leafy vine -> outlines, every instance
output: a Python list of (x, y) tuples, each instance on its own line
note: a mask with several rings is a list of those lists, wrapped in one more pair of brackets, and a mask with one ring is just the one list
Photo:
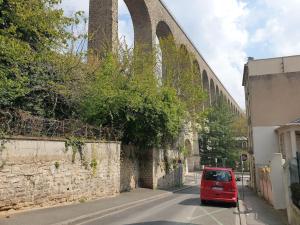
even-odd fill
[(85, 141), (83, 139), (75, 137), (70, 137), (65, 141), (65, 145), (66, 153), (71, 147), (72, 151), (72, 163), (75, 163), (76, 154), (79, 153), (81, 162), (84, 164), (85, 164), (85, 158), (83, 152), (84, 147), (85, 143)]
[(4, 148), (5, 150), (5, 145), (8, 141), (7, 140), (4, 132), (0, 129), (0, 169), (3, 169), (4, 165), (5, 167), (6, 161), (2, 159), (2, 155)]

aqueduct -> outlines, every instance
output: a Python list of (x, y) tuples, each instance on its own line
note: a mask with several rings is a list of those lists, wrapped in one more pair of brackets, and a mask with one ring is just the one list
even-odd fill
[[(127, 6), (131, 16), (134, 28), (134, 38), (136, 43), (142, 43), (150, 46), (154, 46), (156, 37), (161, 38), (172, 36), (176, 44), (185, 48), (190, 54), (194, 55), (196, 60), (193, 63), (198, 70), (202, 80), (204, 89), (209, 93), (209, 101), (207, 104), (212, 105), (219, 99), (222, 97), (229, 105), (234, 113), (240, 115), (244, 113), (223, 85), (187, 35), (176, 21), (167, 8), (161, 0), (124, 0)], [(97, 52), (101, 51), (102, 47), (105, 45), (113, 49), (117, 48), (118, 38), (118, 0), (90, 0), (89, 25), (89, 34), (94, 38), (90, 38), (89, 43), (89, 48)]]
[[(205, 107), (215, 104), (221, 99), (227, 102), (233, 112), (238, 115), (242, 115), (243, 113), (241, 109), (217, 77), (211, 68), (202, 56), (193, 43), (173, 17), (161, 0), (124, 0), (130, 13), (132, 19), (134, 30), (134, 39), (135, 43), (144, 44), (147, 46), (155, 46), (157, 37), (159, 39), (171, 36), (175, 43), (182, 48), (189, 54), (194, 56), (193, 66), (201, 78), (204, 90), (207, 91), (209, 98), (204, 104)], [(89, 25), (89, 36), (90, 36), (88, 45), (91, 50), (98, 54), (101, 54), (101, 50), (105, 46), (111, 49), (117, 49), (118, 41), (118, 0), (90, 0)], [(198, 136), (192, 133), (189, 138), (190, 142), (189, 147), (192, 145), (192, 150), (196, 158), (199, 158)], [(193, 164), (196, 163), (192, 159)], [(162, 51), (162, 57), (164, 55)]]

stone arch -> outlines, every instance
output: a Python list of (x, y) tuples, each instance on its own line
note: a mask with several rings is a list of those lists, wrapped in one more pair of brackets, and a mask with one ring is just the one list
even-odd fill
[(214, 105), (216, 101), (216, 91), (213, 79), (210, 79), (210, 97), (211, 105)]
[(193, 63), (193, 71), (197, 76), (198, 74), (198, 77), (202, 80), (201, 72), (199, 64), (197, 60), (194, 60)]
[(167, 64), (167, 58), (171, 56), (168, 56), (168, 48), (170, 48), (169, 44), (171, 44), (173, 48), (174, 45), (175, 47), (174, 37), (172, 32), (169, 26), (163, 21), (159, 21), (156, 27), (156, 36), (158, 40), (159, 44), (157, 54), (161, 54), (158, 57), (160, 58), (160, 62), (157, 62), (160, 64), (158, 69), (162, 70), (160, 76), (161, 74), (162, 81), (165, 80), (167, 72), (168, 67)]
[(183, 44), (181, 44), (179, 50), (180, 51), (179, 54), (180, 60), (179, 58), (180, 62), (180, 67), (184, 69), (183, 70), (184, 72), (186, 68), (187, 69), (191, 68), (192, 65), (191, 64), (192, 62), (191, 61), (190, 54), (187, 49), (187, 47)]
[(202, 75), (202, 82), (203, 90), (207, 93), (208, 97), (209, 98), (205, 101), (204, 106), (204, 107), (208, 107), (209, 105), (210, 100), (208, 99), (210, 98), (209, 93), (209, 83), (208, 76), (206, 70), (203, 70)]
[(200, 86), (203, 87), (202, 78), (201, 72), (199, 64), (197, 60), (194, 60), (193, 63), (193, 71), (196, 77), (195, 78), (196, 82), (200, 82)]
[(220, 92), (219, 87), (220, 86), (216, 85), (216, 101), (219, 105), (220, 101)]
[(223, 103), (225, 98), (224, 97), (223, 91), (221, 89), (220, 94), (220, 102)]
[(162, 21), (158, 22), (158, 23), (156, 27), (156, 34), (159, 39), (165, 39), (170, 38), (174, 40), (173, 34), (170, 28), (167, 24), (166, 22)]
[(126, 4), (131, 16), (133, 24), (134, 30), (134, 40), (135, 44), (142, 45), (147, 48), (151, 48), (153, 45), (152, 27), (151, 20), (147, 6), (144, 0), (135, 1), (129, 0), (124, 0), (125, 4)]
[(180, 51), (182, 55), (186, 57), (186, 59), (185, 57), (186, 63), (191, 63), (190, 60), (190, 55), (188, 51), (186, 46), (183, 44), (181, 44), (180, 47)]

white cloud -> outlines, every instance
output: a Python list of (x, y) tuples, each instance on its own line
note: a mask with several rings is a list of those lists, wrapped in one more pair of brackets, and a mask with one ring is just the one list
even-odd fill
[[(299, 15), (300, 7), (300, 0), (261, 0), (264, 5), (264, 11), (268, 12), (265, 19), (256, 30), (254, 34), (253, 38), (251, 38), (252, 43), (259, 45), (265, 45), (270, 53), (270, 57), (287, 55), (300, 54), (300, 32), (299, 28), (300, 14)], [(257, 13), (262, 13), (258, 11), (251, 11), (251, 17), (255, 17)]]
[(71, 15), (78, 11), (84, 11), (86, 16), (88, 16), (89, 8), (89, 0), (63, 0), (61, 4), (61, 6), (64, 10), (66, 15)]

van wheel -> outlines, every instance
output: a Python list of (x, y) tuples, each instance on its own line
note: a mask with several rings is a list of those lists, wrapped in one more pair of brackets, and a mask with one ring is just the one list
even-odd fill
[(238, 202), (234, 202), (233, 204), (232, 202), (232, 207), (236, 208), (238, 204)]
[(202, 200), (201, 198), (201, 205), (206, 205), (207, 203), (207, 201), (206, 200)]

